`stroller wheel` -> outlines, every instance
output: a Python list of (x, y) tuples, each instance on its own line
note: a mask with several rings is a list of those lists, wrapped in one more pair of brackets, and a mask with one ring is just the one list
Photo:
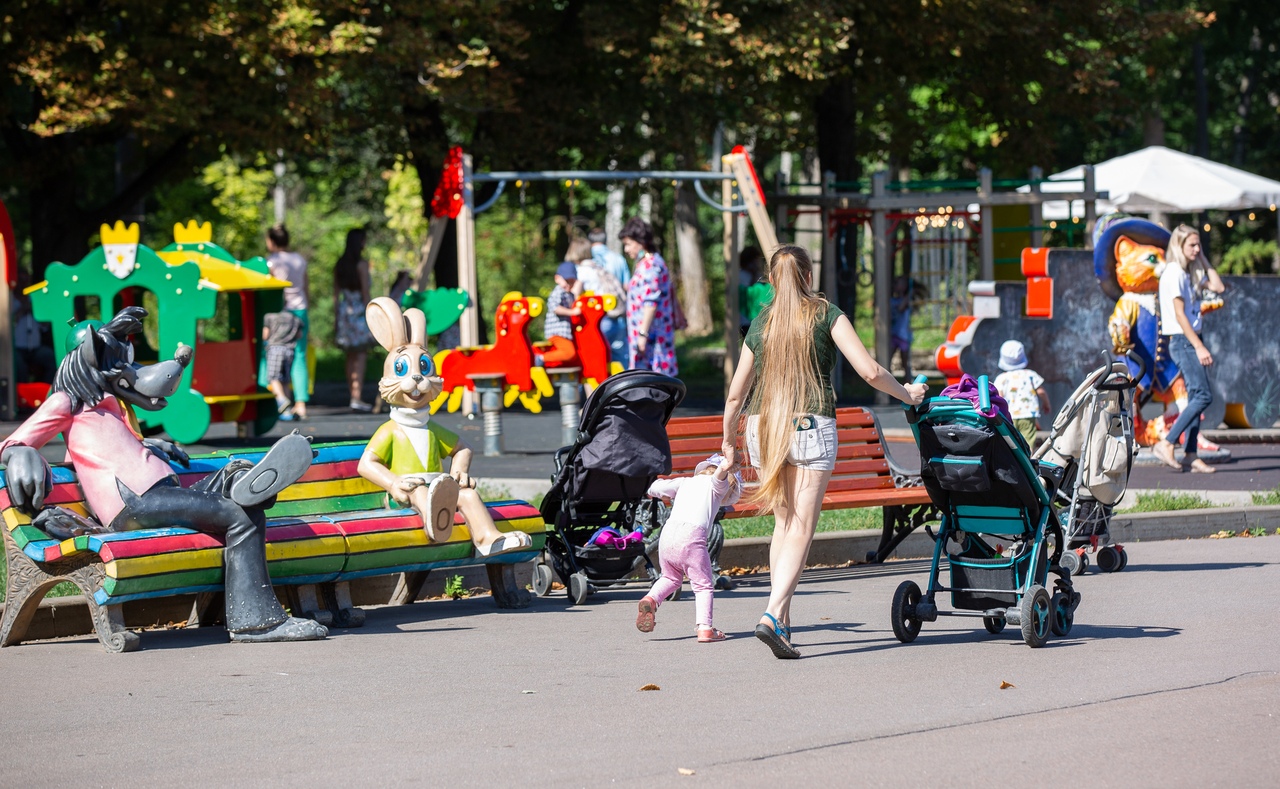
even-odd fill
[(1122, 571), (1127, 567), (1128, 557), (1126, 552), (1123, 547), (1119, 547), (1118, 550), (1120, 557), (1120, 563), (1116, 570), (1117, 572)]
[(535, 594), (540, 597), (545, 597), (551, 593), (553, 581), (553, 570), (546, 564), (540, 562), (534, 565), (532, 573), (532, 588)]
[(1105, 573), (1115, 572), (1121, 569), (1122, 553), (1113, 546), (1107, 546), (1098, 550), (1096, 556), (1096, 560), (1099, 570)]
[(1084, 574), (1088, 570), (1090, 563), (1088, 552), (1082, 552), (1078, 554), (1081, 561), (1080, 574)]
[(583, 603), (589, 593), (589, 584), (586, 575), (582, 573), (575, 573), (570, 576), (568, 588), (568, 595), (571, 601), (575, 605), (579, 605)]
[(895, 637), (902, 643), (909, 643), (915, 640), (920, 631), (922, 623), (915, 613), (916, 606), (921, 598), (921, 592), (917, 584), (912, 581), (903, 581), (895, 591), (892, 602), (892, 626)]
[(1050, 595), (1044, 587), (1037, 584), (1031, 586), (1022, 598), (1020, 605), (1020, 624), (1024, 641), (1029, 647), (1038, 648), (1045, 644), (1049, 635), (1052, 610)]
[(1051, 629), (1054, 635), (1062, 637), (1068, 635), (1073, 625), (1074, 617), (1070, 598), (1062, 593), (1055, 593), (1052, 597), (1051, 602), (1052, 608)]
[(983, 623), (988, 633), (995, 635), (999, 634), (1005, 629), (1007, 622), (1005, 618), (1001, 617), (983, 616)]
[(1072, 576), (1080, 574), (1083, 569), (1083, 565), (1080, 554), (1073, 550), (1067, 550), (1063, 552), (1058, 565), (1066, 572), (1068, 576)]

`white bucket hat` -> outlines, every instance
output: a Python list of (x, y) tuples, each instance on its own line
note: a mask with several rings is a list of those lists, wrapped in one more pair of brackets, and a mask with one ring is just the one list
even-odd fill
[(1003, 343), (1000, 350), (1000, 358), (998, 365), (1003, 371), (1012, 371), (1026, 368), (1028, 364), (1024, 346), (1020, 341), (1010, 340)]
[[(744, 482), (740, 472), (735, 472), (731, 477), (735, 482), (722, 502), (722, 506), (732, 506), (740, 499)], [(695, 475), (700, 474), (706, 469), (718, 467), (725, 459), (721, 453), (715, 453), (706, 459), (699, 462), (695, 468)]]

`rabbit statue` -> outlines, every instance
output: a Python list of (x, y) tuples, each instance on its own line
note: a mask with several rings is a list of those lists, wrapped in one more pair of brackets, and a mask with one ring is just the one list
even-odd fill
[[(455, 512), (461, 511), (478, 555), (484, 557), (526, 549), (533, 543), (529, 535), (522, 531), (500, 532), (475, 488), (475, 481), (468, 473), (473, 451), (458, 435), (430, 419), (430, 403), (442, 390), (442, 379), (437, 376), (434, 363), (426, 348), (426, 316), (416, 307), (403, 311), (393, 300), (380, 296), (366, 306), (366, 320), (373, 337), (388, 351), (379, 385), (380, 396), (390, 407), (390, 420), (375, 431), (357, 466), (358, 474), (386, 490), (394, 504), (412, 507), (421, 516), (426, 533), (432, 542), (447, 542), (452, 535)], [(449, 474), (443, 473), (443, 458), (451, 458)]]

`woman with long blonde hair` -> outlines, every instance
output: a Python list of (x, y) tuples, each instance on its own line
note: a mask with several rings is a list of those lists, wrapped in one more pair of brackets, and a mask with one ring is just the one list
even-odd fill
[(1187, 402), (1164, 438), (1152, 447), (1153, 454), (1164, 463), (1180, 471), (1184, 468), (1175, 458), (1174, 445), (1185, 432), (1184, 460), (1194, 473), (1213, 473), (1214, 469), (1197, 456), (1200, 417), (1213, 400), (1206, 369), (1213, 364), (1212, 356), (1200, 337), (1202, 320), (1200, 290), (1206, 288), (1215, 293), (1222, 293), (1226, 286), (1204, 256), (1198, 231), (1184, 224), (1173, 230), (1166, 254), (1166, 265), (1159, 277), (1160, 333), (1167, 337), (1170, 356), (1181, 372), (1187, 391)]
[(751, 324), (728, 395), (724, 417), (723, 454), (736, 465), (737, 438), (740, 413), (749, 392), (746, 444), (752, 465), (756, 468), (759, 485), (751, 497), (752, 503), (775, 515), (775, 528), (770, 549), (771, 597), (755, 633), (780, 658), (799, 658), (799, 653), (791, 643), (790, 605), (814, 535), (825, 491), (835, 465), (838, 443), (835, 421), (835, 394), (829, 379), (839, 351), (871, 386), (909, 404), (920, 404), (928, 387), (922, 384), (902, 385), (869, 355), (843, 311), (812, 290), (812, 261), (804, 248), (786, 245), (777, 249), (768, 263), (767, 278), (775, 292), (772, 300)]

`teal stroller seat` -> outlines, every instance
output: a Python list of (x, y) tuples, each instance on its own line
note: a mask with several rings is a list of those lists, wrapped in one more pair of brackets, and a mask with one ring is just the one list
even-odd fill
[[(891, 607), (894, 635), (905, 644), (915, 640), (924, 622), (936, 621), (939, 615), (981, 617), (988, 632), (998, 635), (1008, 623), (1019, 627), (1028, 646), (1041, 647), (1052, 633), (1061, 637), (1069, 634), (1080, 597), (1072, 587), (1070, 576), (1058, 566), (1066, 540), (1051, 504), (1051, 496), (1036, 471), (1026, 443), (1002, 413), (992, 408), (987, 376), (978, 379), (978, 403), (959, 398), (935, 397), (907, 410), (907, 417), (921, 454), (921, 480), (942, 516), (936, 539), (927, 587), (923, 592), (914, 581), (904, 581), (896, 590)], [(939, 595), (950, 595), (950, 610), (939, 610)], [(1050, 573), (1056, 576), (1052, 591), (1048, 590)], [(942, 582), (944, 563), (948, 579)]]

